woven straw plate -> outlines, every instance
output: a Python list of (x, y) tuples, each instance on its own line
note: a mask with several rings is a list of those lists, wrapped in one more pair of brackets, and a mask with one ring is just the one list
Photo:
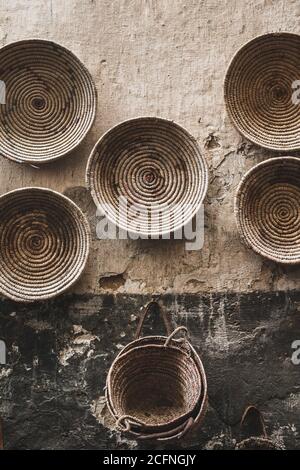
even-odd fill
[(24, 188), (7, 193), (0, 197), (0, 292), (11, 299), (21, 302), (27, 302), (51, 298), (63, 292), (75, 283), (84, 269), (88, 257), (90, 240), (90, 232), (88, 222), (79, 208), (68, 198), (54, 191), (43, 188)]
[[(87, 168), (87, 182), (95, 202), (102, 210), (109, 220), (123, 229), (133, 233), (146, 236), (158, 236), (175, 231), (191, 220), (201, 206), (206, 193), (208, 181), (208, 172), (206, 163), (200, 152), (197, 142), (185, 129), (170, 121), (154, 117), (142, 117), (123, 122), (110, 130), (98, 141), (90, 156)], [(124, 201), (120, 205), (120, 197)]]
[(292, 151), (300, 149), (300, 103), (293, 100), (295, 91), (294, 82), (300, 79), (300, 35), (285, 33), (272, 33), (255, 38), (241, 48), (234, 57), (227, 71), (224, 90), (226, 107), (230, 117), (238, 130), (247, 138), (254, 143), (263, 147), (278, 151)]
[(86, 68), (73, 53), (61, 46), (52, 42), (38, 39), (32, 39), (12, 43), (0, 49), (0, 79), (6, 84), (6, 104), (0, 106), (0, 155), (19, 162), (42, 164), (59, 158), (69, 153), (77, 147), (92, 126), (96, 110), (96, 89), (90, 74)]
[(245, 243), (257, 253), (279, 263), (296, 264), (300, 262), (300, 159), (295, 157), (277, 157), (265, 161), (257, 165), (246, 174), (239, 185), (235, 202), (235, 212), (239, 231)]

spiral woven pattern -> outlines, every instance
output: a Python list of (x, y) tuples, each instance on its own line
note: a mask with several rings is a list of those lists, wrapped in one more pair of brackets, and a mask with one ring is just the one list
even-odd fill
[(96, 90), (90, 74), (76, 56), (65, 48), (53, 42), (33, 39), (12, 43), (0, 49), (0, 77), (6, 85), (6, 104), (0, 106), (0, 155), (19, 162), (36, 163), (42, 163), (57, 159), (67, 154), (77, 147), (89, 130), (94, 120), (96, 108)]
[(295, 82), (300, 78), (300, 35), (285, 33), (271, 33), (256, 38), (245, 45), (236, 53), (227, 71), (225, 82), (225, 100), (228, 112), (237, 129), (247, 138), (256, 144), (269, 149), (285, 151), (300, 150), (300, 95), (295, 88)]
[(114, 361), (109, 378), (109, 390), (112, 406), (117, 416), (130, 415), (151, 427), (165, 426), (182, 418), (183, 419), (193, 411), (199, 401), (201, 392), (201, 377), (199, 371), (194, 362), (187, 353), (183, 353), (178, 347), (166, 347), (155, 344), (145, 344), (127, 350)]
[[(188, 132), (173, 122), (153, 117), (146, 117), (133, 119), (122, 123), (113, 128), (100, 139), (93, 150), (88, 163), (87, 172), (87, 182), (95, 202), (112, 222), (125, 230), (147, 236), (158, 235), (171, 232), (181, 227), (193, 217), (201, 205), (207, 190), (208, 173), (206, 163), (200, 152), (197, 142)], [(127, 203), (127, 208), (120, 204), (120, 198)]]
[(235, 212), (239, 231), (246, 244), (258, 253), (276, 262), (291, 264), (300, 263), (300, 159), (293, 157), (279, 157), (262, 162), (248, 172), (243, 179), (238, 189), (235, 204)]
[(0, 197), (0, 292), (11, 299), (22, 302), (27, 302), (45, 299), (56, 296), (67, 289), (78, 279), (84, 268), (87, 260), (89, 249), (89, 228), (87, 220), (81, 211), (71, 200), (60, 194), (44, 188), (24, 188), (6, 194)]

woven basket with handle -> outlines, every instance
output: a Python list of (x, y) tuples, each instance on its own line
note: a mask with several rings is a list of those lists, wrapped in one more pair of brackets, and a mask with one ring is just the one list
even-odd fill
[(167, 319), (166, 315), (162, 313), (169, 336), (149, 336), (140, 338), (141, 329), (146, 316), (156, 303), (151, 301), (144, 311), (138, 327), (136, 340), (127, 345), (118, 355), (112, 365), (108, 375), (106, 392), (108, 408), (116, 420), (119, 428), (137, 439), (171, 440), (181, 438), (191, 429), (199, 425), (205, 415), (207, 400), (207, 385), (205, 373), (202, 363), (197, 353), (185, 338), (175, 340), (175, 336), (181, 331), (186, 333), (186, 329), (182, 326), (171, 332), (171, 326)]
[(251, 428), (255, 430), (255, 435), (251, 435), (247, 437), (241, 441), (236, 445), (236, 450), (282, 450), (282, 447), (270, 439), (267, 434), (263, 416), (259, 409), (252, 405), (249, 405), (246, 409), (243, 415), (240, 426), (241, 427), (241, 431), (245, 432), (246, 427), (248, 426), (248, 433)]

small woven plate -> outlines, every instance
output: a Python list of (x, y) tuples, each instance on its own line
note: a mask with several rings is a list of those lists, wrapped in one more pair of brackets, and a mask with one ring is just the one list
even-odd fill
[(279, 263), (294, 264), (300, 263), (300, 159), (295, 157), (277, 157), (265, 161), (252, 168), (243, 178), (238, 189), (235, 202), (235, 212), (239, 231), (245, 243), (259, 254)]
[(11, 299), (21, 302), (27, 302), (51, 298), (63, 292), (73, 285), (82, 273), (88, 257), (90, 240), (90, 232), (88, 222), (79, 208), (68, 198), (54, 191), (43, 188), (24, 188), (7, 193), (0, 197), (0, 292)]
[(202, 156), (196, 140), (184, 129), (173, 122), (164, 119), (153, 117), (141, 117), (124, 122), (109, 130), (97, 143), (90, 156), (87, 168), (87, 182), (96, 205), (100, 207), (109, 220), (123, 229), (144, 236), (158, 236), (172, 232), (180, 228), (193, 218), (200, 207), (206, 194), (208, 179), (208, 172), (205, 160)]
[(224, 88), (226, 105), (229, 115), (237, 129), (247, 138), (254, 143), (268, 149), (279, 151), (292, 151), (300, 149), (300, 103), (297, 99), (295, 87), (295, 82), (300, 78), (300, 35), (285, 33), (272, 33), (255, 38), (241, 48), (234, 57), (227, 71)]
[(90, 74), (86, 68), (73, 53), (61, 46), (52, 42), (38, 39), (33, 39), (12, 43), (0, 49), (0, 78), (6, 85), (6, 105), (0, 105), (0, 155), (19, 162), (34, 163), (42, 164), (59, 158), (69, 153), (77, 147), (92, 126), (96, 110), (96, 89)]

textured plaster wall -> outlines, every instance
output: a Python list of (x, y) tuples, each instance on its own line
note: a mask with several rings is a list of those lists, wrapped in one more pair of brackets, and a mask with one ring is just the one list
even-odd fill
[[(91, 216), (95, 215), (95, 207), (79, 188), (85, 185), (84, 173), (88, 155), (97, 139), (112, 126), (125, 119), (141, 115), (156, 115), (175, 120), (186, 127), (197, 139), (208, 161), (210, 169), (210, 185), (205, 205), (206, 222), (205, 243), (202, 251), (186, 251), (184, 242), (95, 241), (87, 272), (75, 290), (79, 292), (99, 293), (109, 290), (132, 293), (225, 291), (280, 290), (296, 288), (300, 278), (300, 268), (281, 268), (260, 258), (242, 246), (237, 234), (233, 212), (233, 196), (242, 175), (257, 162), (273, 154), (254, 147), (243, 140), (233, 128), (226, 114), (223, 99), (223, 82), (225, 71), (234, 52), (244, 43), (256, 35), (275, 30), (300, 31), (300, 6), (298, 1), (245, 0), (185, 0), (67, 0), (62, 2), (57, 0), (0, 1), (0, 45), (23, 38), (37, 37), (52, 39), (71, 49), (89, 68), (97, 85), (99, 100), (96, 124), (86, 140), (73, 155), (39, 170), (7, 161), (1, 160), (0, 193), (20, 186), (43, 185), (79, 197)], [(116, 282), (101, 282), (101, 277), (120, 274)]]
[[(291, 342), (300, 338), (299, 297), (300, 267), (281, 267), (256, 255), (242, 245), (237, 233), (233, 212), (233, 198), (242, 175), (256, 163), (276, 154), (259, 149), (247, 142), (235, 131), (226, 114), (223, 99), (223, 79), (228, 64), (233, 54), (241, 45), (255, 36), (270, 31), (286, 30), (300, 33), (300, 6), (298, 1), (274, 0), (64, 0), (0, 0), (0, 46), (18, 39), (36, 37), (54, 40), (71, 49), (92, 72), (98, 91), (98, 109), (96, 122), (88, 137), (73, 154), (60, 161), (38, 169), (4, 160), (0, 161), (0, 193), (27, 185), (46, 186), (65, 193), (81, 206), (90, 220), (93, 234), (92, 252), (86, 272), (70, 294), (51, 302), (23, 307), (4, 300), (0, 301), (0, 337), (8, 343), (8, 364), (0, 369), (0, 412), (3, 416), (5, 445), (9, 448), (137, 448), (137, 443), (125, 439), (115, 431), (103, 406), (103, 388), (108, 367), (117, 351), (133, 337), (138, 309), (155, 293), (160, 293), (167, 309), (173, 313), (173, 324), (188, 324), (194, 344), (203, 357), (209, 384), (209, 411), (202, 430), (178, 446), (193, 448), (232, 448), (239, 438), (238, 423), (247, 403), (257, 403), (265, 414), (269, 431), (274, 439), (289, 448), (299, 448), (300, 416), (300, 368), (291, 364)], [(85, 168), (88, 156), (96, 140), (112, 126), (125, 119), (140, 115), (156, 115), (174, 120), (185, 127), (197, 138), (210, 167), (210, 183), (205, 205), (205, 242), (202, 251), (186, 251), (184, 241), (131, 240), (99, 241), (95, 235), (95, 207), (85, 187)]]
[[(240, 432), (239, 422), (247, 404), (256, 404), (264, 414), (268, 433), (276, 443), (289, 449), (300, 448), (300, 404), (299, 367), (291, 363), (291, 344), (295, 337), (300, 338), (300, 294), (230, 294), (219, 294), (164, 296), (164, 304), (168, 312), (173, 312), (173, 325), (187, 325), (193, 343), (202, 358), (206, 370), (209, 389), (209, 408), (202, 427), (182, 440), (168, 445), (142, 444), (127, 439), (118, 432), (105, 406), (103, 392), (107, 371), (116, 353), (134, 337), (139, 309), (149, 298), (145, 296), (116, 295), (94, 296), (67, 296), (42, 305), (23, 307), (4, 300), (0, 305), (0, 337), (6, 336), (10, 362), (0, 370), (0, 409), (3, 417), (5, 446), (9, 449), (39, 448), (122, 449), (152, 448), (231, 449), (244, 437)], [(146, 325), (145, 334), (162, 332), (160, 321), (154, 318)]]

